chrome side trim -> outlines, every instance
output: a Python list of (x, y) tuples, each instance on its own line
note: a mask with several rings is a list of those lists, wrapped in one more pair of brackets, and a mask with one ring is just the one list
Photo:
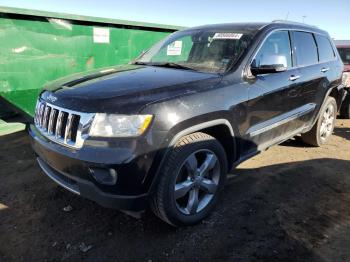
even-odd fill
[(246, 133), (247, 134), (251, 137), (253, 137), (270, 130), (276, 128), (280, 126), (296, 119), (310, 112), (311, 112), (315, 109), (316, 105), (315, 103), (309, 103), (286, 113), (257, 124), (248, 129)]

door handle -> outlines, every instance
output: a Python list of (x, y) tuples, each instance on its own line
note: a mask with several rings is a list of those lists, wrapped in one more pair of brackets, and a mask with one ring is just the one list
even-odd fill
[(324, 73), (330, 70), (329, 66), (328, 68), (323, 68), (322, 67), (321, 72)]
[(289, 77), (289, 81), (294, 81), (300, 78), (300, 75), (292, 75)]

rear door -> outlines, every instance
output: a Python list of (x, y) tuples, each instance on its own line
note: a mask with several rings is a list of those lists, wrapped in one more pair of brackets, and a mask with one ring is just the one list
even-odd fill
[(296, 64), (298, 68), (300, 79), (299, 89), (296, 93), (295, 106), (302, 107), (302, 106), (309, 107), (310, 111), (301, 116), (295, 126), (305, 127), (311, 124), (318, 111), (328, 87), (327, 79), (332, 73), (331, 67), (326, 63), (319, 63), (320, 55), (317, 45), (316, 38), (318, 36), (310, 32), (300, 31), (292, 31), (292, 37), (293, 53), (295, 54)]
[(315, 34), (315, 37), (318, 48), (319, 56), (319, 64), (318, 68), (320, 71), (321, 76), (320, 85), (317, 91), (317, 96), (316, 101), (321, 104), (330, 86), (339, 85), (335, 82), (338, 78), (339, 63), (338, 63), (335, 50), (328, 36), (327, 35)]

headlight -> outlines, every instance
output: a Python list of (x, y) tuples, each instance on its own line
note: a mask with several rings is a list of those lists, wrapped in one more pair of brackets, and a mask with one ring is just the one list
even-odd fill
[(105, 137), (127, 137), (138, 136), (142, 134), (147, 129), (150, 124), (152, 119), (152, 115), (117, 115), (113, 114), (97, 113), (94, 118), (89, 134), (90, 136)]

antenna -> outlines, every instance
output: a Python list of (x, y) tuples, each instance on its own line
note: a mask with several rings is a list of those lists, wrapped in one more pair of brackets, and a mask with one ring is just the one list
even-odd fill
[(288, 11), (286, 15), (285, 20), (288, 21), (289, 16), (290, 12)]
[(305, 15), (303, 15), (302, 18), (302, 23), (304, 23), (306, 18), (308, 17)]

